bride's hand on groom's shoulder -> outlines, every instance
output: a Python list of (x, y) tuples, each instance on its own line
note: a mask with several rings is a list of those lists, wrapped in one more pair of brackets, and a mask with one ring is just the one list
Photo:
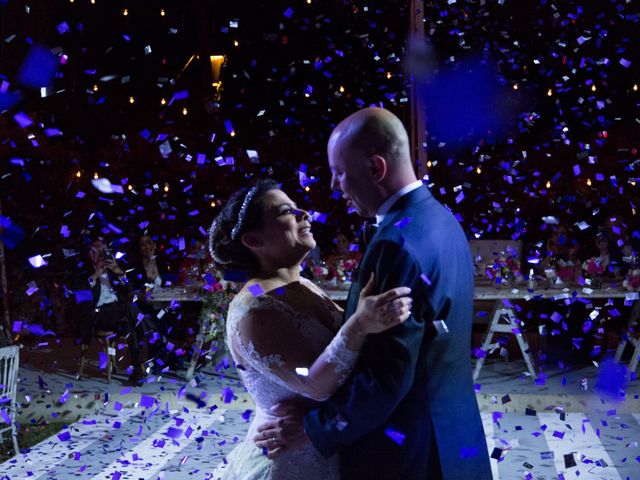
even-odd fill
[(375, 276), (372, 271), (369, 281), (361, 291), (356, 311), (351, 318), (353, 325), (350, 329), (354, 334), (364, 336), (373, 333), (379, 333), (398, 325), (408, 319), (411, 314), (412, 298), (409, 296), (412, 290), (408, 287), (396, 287), (375, 295)]
[(303, 418), (307, 411), (308, 406), (296, 401), (283, 401), (273, 406), (270, 410), (270, 414), (277, 418), (273, 420), (267, 421), (258, 426), (257, 433), (254, 437), (254, 443), (265, 451), (268, 458), (274, 458), (283, 453), (285, 449), (295, 448), (299, 448), (310, 442), (310, 441), (303, 428)]

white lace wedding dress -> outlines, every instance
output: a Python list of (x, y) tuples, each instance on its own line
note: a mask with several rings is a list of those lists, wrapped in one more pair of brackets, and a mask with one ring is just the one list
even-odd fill
[[(279, 401), (287, 399), (318, 398), (314, 393), (314, 387), (296, 367), (310, 367), (299, 362), (300, 352), (304, 352), (309, 358), (316, 359), (325, 349), (337, 372), (342, 372), (342, 382), (351, 370), (358, 355), (345, 347), (345, 337), (336, 334), (342, 322), (342, 315), (324, 293), (310, 281), (301, 278), (300, 283), (309, 290), (309, 295), (319, 295), (331, 311), (331, 328), (309, 314), (298, 312), (275, 295), (265, 294), (255, 297), (245, 290), (238, 294), (230, 304), (227, 320), (227, 342), (245, 387), (255, 402), (256, 412), (245, 439), (237, 445), (227, 458), (227, 463), (218, 467), (212, 478), (240, 480), (264, 479), (283, 480), (339, 480), (338, 455), (326, 460), (310, 443), (299, 449), (285, 449), (282, 455), (273, 460), (268, 459), (253, 441), (257, 428), (265, 419), (273, 419), (268, 410)], [(258, 338), (255, 330), (249, 333), (243, 331), (243, 319), (253, 309), (265, 309), (268, 313), (269, 322)], [(251, 333), (257, 336), (249, 339)]]

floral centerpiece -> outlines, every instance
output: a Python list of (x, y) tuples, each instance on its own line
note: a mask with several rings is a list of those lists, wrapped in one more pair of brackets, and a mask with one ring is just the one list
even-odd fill
[(358, 261), (354, 259), (342, 258), (337, 261), (334, 266), (333, 271), (333, 276), (336, 276), (343, 281), (347, 280), (350, 281), (352, 273), (356, 270), (358, 265)]
[(522, 280), (523, 278), (520, 268), (521, 268), (516, 249), (507, 249), (507, 251), (498, 252), (494, 258), (486, 264), (485, 271), (487, 278), (492, 281), (498, 287), (505, 285), (512, 285)]
[(203, 294), (202, 299), (202, 307), (199, 320), (200, 326), (200, 331), (199, 335), (203, 338), (197, 338), (198, 343), (211, 342), (210, 351), (215, 353), (216, 357), (224, 354), (225, 348), (226, 318), (230, 303), (239, 289), (239, 285), (229, 282), (219, 281), (215, 281), (206, 288), (207, 293)]
[(573, 260), (569, 260), (559, 259), (556, 264), (556, 275), (562, 282), (567, 283), (575, 281), (576, 275), (580, 268), (579, 262), (575, 263)]
[(313, 279), (315, 283), (322, 283), (322, 281), (328, 277), (329, 271), (324, 261), (315, 262), (309, 266), (310, 271)]
[(590, 286), (594, 288), (600, 288), (602, 284), (602, 277), (606, 274), (608, 263), (608, 259), (598, 256), (596, 257), (591, 257), (583, 263), (582, 267), (584, 278), (589, 280)]

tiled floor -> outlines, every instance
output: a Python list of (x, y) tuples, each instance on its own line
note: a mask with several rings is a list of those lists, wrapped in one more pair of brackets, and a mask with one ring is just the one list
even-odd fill
[[(76, 381), (70, 373), (62, 371), (46, 372), (25, 365), (21, 370), (20, 400), (23, 404), (22, 422), (64, 418), (74, 421), (68, 428), (0, 466), (0, 478), (13, 480), (23, 478), (64, 480), (76, 478), (121, 479), (209, 479), (216, 467), (245, 433), (253, 405), (237, 380), (206, 371), (190, 383), (175, 377), (153, 377), (143, 387), (125, 387), (118, 376), (108, 385), (103, 377)], [(611, 374), (604, 365), (570, 369), (548, 368), (544, 382), (536, 384), (524, 374), (524, 363), (488, 361), (477, 382), (478, 398), (482, 413), (495, 479), (640, 479), (640, 389), (637, 380), (626, 386), (615, 384), (616, 393), (608, 396), (598, 386), (611, 387)]]

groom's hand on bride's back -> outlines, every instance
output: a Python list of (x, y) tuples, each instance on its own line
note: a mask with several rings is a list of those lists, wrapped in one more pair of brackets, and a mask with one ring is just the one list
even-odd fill
[(254, 438), (254, 443), (265, 451), (268, 458), (274, 458), (281, 454), (285, 449), (301, 447), (310, 441), (303, 428), (303, 419), (309, 406), (297, 401), (283, 401), (278, 403), (271, 408), (269, 413), (277, 418), (273, 420), (267, 421), (258, 426), (257, 433)]

